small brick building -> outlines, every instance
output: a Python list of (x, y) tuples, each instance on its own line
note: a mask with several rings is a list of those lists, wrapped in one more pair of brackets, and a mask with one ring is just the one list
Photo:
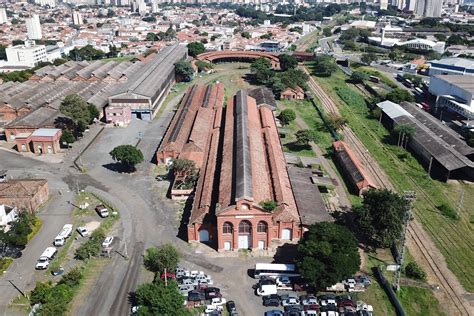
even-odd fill
[(293, 88), (289, 87), (282, 92), (281, 91), (280, 98), (280, 99), (285, 100), (303, 100), (304, 98), (304, 93), (303, 89), (298, 86), (295, 88)]
[(36, 130), (32, 133), (20, 133), (15, 136), (15, 142), (17, 146), (17, 150), (20, 152), (32, 152), (36, 154), (57, 154), (60, 150), (60, 138), (63, 132), (59, 129), (53, 129), (41, 128)]
[(26, 210), (30, 212), (34, 212), (44, 203), (48, 200), (49, 192), (47, 180), (43, 179), (14, 179), (16, 180), (11, 180), (0, 182), (0, 204), (4, 204), (14, 206), (21, 210)]

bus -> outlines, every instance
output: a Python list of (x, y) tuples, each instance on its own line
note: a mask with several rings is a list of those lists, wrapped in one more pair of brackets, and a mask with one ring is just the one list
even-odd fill
[(283, 276), (292, 277), (298, 277), (301, 275), (297, 272), (295, 264), (283, 264), (261, 263), (256, 263), (254, 271), (254, 278), (258, 279), (258, 278), (266, 276), (270, 277), (274, 277), (274, 278)]

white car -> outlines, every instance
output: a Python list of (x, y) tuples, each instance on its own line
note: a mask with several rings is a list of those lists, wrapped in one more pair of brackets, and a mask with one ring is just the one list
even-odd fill
[(184, 285), (194, 287), (194, 281), (190, 279), (185, 279), (181, 281), (181, 285)]
[(83, 237), (85, 237), (89, 236), (89, 232), (86, 227), (80, 226), (82, 227), (79, 227), (76, 229), (79, 234)]
[(210, 313), (216, 311), (223, 311), (223, 307), (221, 306), (211, 305), (207, 305), (205, 311), (205, 313)]
[(107, 237), (106, 237), (102, 244), (102, 247), (105, 248), (110, 247), (113, 242), (114, 238), (113, 236), (109, 236)]
[(225, 300), (227, 299), (218, 297), (216, 298), (212, 298), (211, 303), (211, 305), (217, 306), (221, 306), (225, 305), (227, 301)]
[(45, 257), (40, 257), (37, 262), (36, 266), (34, 267), (38, 270), (43, 270), (48, 268), (49, 264), (49, 259)]
[(299, 299), (292, 297), (291, 297), (287, 299), (282, 301), (282, 305), (285, 306), (300, 305)]

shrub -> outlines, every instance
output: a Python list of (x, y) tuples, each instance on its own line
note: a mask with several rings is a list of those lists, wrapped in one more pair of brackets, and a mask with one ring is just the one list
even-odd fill
[(444, 216), (455, 220), (459, 220), (459, 215), (455, 209), (446, 204), (442, 204), (438, 206), (437, 207), (437, 208), (441, 213)]
[(426, 280), (426, 274), (424, 270), (415, 262), (410, 262), (406, 265), (405, 270), (405, 272), (406, 276), (413, 279), (422, 280), (422, 281)]
[(79, 268), (75, 267), (65, 274), (58, 283), (58, 285), (63, 284), (64, 284), (70, 287), (74, 287), (79, 285), (81, 280), (82, 280), (83, 275)]
[(277, 206), (277, 202), (272, 200), (265, 200), (261, 202), (260, 201), (260, 206), (266, 211), (270, 212), (274, 210)]

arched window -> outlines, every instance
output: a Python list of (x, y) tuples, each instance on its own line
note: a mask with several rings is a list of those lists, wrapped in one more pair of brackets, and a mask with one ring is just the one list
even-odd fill
[(257, 232), (262, 233), (266, 233), (268, 228), (267, 223), (263, 221), (260, 221), (257, 225)]
[(227, 222), (226, 221), (223, 225), (223, 233), (226, 234), (231, 234), (233, 231), (233, 225), (231, 223)]
[(251, 223), (247, 221), (241, 221), (239, 224), (239, 233), (243, 233), (246, 234), (251, 232)]

